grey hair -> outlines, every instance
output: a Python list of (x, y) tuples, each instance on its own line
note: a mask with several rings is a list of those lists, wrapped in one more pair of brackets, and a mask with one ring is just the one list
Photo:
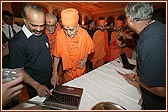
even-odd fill
[(126, 17), (130, 17), (128, 16), (132, 17), (133, 20), (138, 21), (149, 19), (151, 19), (153, 14), (153, 7), (152, 3), (148, 2), (130, 2), (132, 3), (128, 3), (126, 7), (125, 6)]
[(54, 18), (56, 21), (57, 23), (57, 17), (55, 15), (48, 13), (47, 15), (46, 13), (46, 18)]

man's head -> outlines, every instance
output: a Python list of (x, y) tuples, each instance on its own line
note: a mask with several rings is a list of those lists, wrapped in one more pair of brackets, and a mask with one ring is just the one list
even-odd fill
[(10, 12), (6, 10), (3, 10), (2, 13), (2, 18), (5, 23), (11, 25), (13, 25), (13, 14)]
[(62, 20), (63, 29), (65, 33), (66, 36), (71, 38), (75, 36), (78, 31), (79, 26), (78, 23), (79, 18), (78, 11), (77, 10), (72, 8), (70, 8), (63, 10), (61, 13), (61, 22)]
[(55, 15), (51, 14), (46, 14), (46, 28), (50, 34), (53, 34), (56, 30), (57, 23), (57, 19)]
[(134, 24), (135, 23), (139, 23), (145, 21), (147, 21), (151, 19), (153, 14), (153, 8), (152, 3), (144, 2), (130, 2), (132, 3), (128, 3), (125, 9), (127, 19), (127, 23), (130, 28), (130, 29), (134, 30), (135, 29)]
[(124, 27), (124, 20), (117, 20), (116, 22), (115, 31), (122, 31), (122, 30)]
[(88, 23), (88, 28), (91, 29), (95, 29), (95, 21), (93, 20), (89, 20)]
[(31, 32), (35, 35), (38, 36), (40, 36), (43, 32), (45, 24), (45, 15), (43, 11), (43, 8), (40, 6), (36, 4), (26, 4), (25, 6), (24, 4), (23, 10), (22, 8), (21, 14), (24, 20), (26, 26), (29, 30)]
[(102, 16), (100, 19), (99, 17), (98, 24), (98, 29), (102, 31), (104, 31), (106, 28), (105, 20)]

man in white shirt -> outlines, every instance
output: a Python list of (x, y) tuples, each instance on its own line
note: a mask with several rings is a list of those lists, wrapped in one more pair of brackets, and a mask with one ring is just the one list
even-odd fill
[(5, 34), (8, 39), (9, 39), (13, 38), (14, 34), (20, 31), (21, 29), (21, 27), (16, 24), (14, 24), (13, 18), (13, 14), (10, 12), (6, 10), (3, 10), (2, 13), (2, 17), (3, 21), (2, 30)]

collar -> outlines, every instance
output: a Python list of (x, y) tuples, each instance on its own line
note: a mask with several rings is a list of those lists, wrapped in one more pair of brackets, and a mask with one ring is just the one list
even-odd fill
[(25, 25), (22, 27), (22, 30), (26, 36), (28, 38), (29, 38), (33, 35), (28, 29)]

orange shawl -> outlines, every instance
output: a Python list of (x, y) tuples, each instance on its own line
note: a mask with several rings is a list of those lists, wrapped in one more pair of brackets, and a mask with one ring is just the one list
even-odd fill
[[(54, 50), (53, 55), (57, 57), (61, 57), (62, 59), (63, 66), (63, 70), (74, 70), (78, 69), (78, 65), (77, 63), (82, 60), (86, 58), (87, 55), (94, 51), (94, 44), (92, 40), (86, 30), (83, 29), (79, 27), (79, 29), (77, 35), (75, 37), (71, 38), (66, 37), (65, 33), (64, 32), (62, 28), (59, 32), (58, 30), (58, 32), (56, 44), (56, 46)], [(72, 48), (74, 49), (71, 49)]]
[(108, 50), (108, 33), (106, 29), (104, 32), (104, 36), (105, 44), (104, 43), (105, 46), (104, 47), (106, 53)]
[(54, 51), (55, 44), (57, 33), (57, 31), (56, 31), (52, 34), (49, 33), (47, 29), (45, 29), (45, 33), (47, 36), (49, 41), (50, 47), (50, 51), (52, 55), (53, 53), (53, 49)]

